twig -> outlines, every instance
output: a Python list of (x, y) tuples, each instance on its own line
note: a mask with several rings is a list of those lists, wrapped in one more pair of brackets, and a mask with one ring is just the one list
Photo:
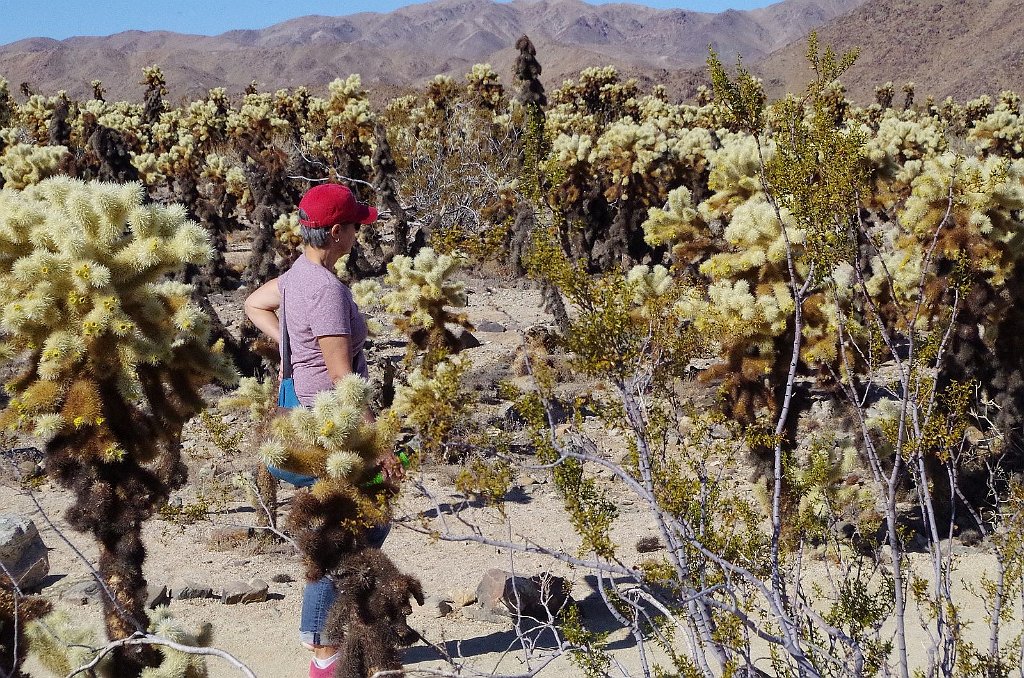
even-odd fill
[(93, 668), (108, 654), (117, 648), (126, 646), (149, 645), (164, 646), (186, 654), (215, 656), (223, 659), (233, 666), (239, 669), (242, 674), (248, 678), (256, 678), (255, 674), (242, 662), (226, 651), (215, 648), (200, 647), (184, 645), (163, 637), (146, 632), (137, 632), (127, 638), (112, 641), (100, 649), (90, 662), (72, 671), (64, 678), (72, 678)]

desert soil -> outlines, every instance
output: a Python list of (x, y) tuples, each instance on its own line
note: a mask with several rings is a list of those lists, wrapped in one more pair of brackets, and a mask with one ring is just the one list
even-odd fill
[[(172, 600), (169, 607), (181, 625), (192, 630), (209, 621), (214, 627), (214, 646), (231, 653), (262, 677), (301, 678), (308, 675), (309, 653), (298, 645), (297, 633), (303, 576), (299, 556), (285, 544), (269, 546), (253, 538), (225, 546), (211, 543), (210, 534), (219, 527), (257, 525), (255, 511), (230, 481), (235, 474), (253, 467), (250, 457), (228, 457), (214, 446), (201, 426), (190, 425), (184, 446), (190, 469), (190, 483), (175, 495), (186, 506), (202, 495), (214, 509), (206, 518), (191, 523), (154, 518), (144, 528), (148, 555), (144, 570), (150, 583), (175, 589), (186, 582), (204, 583), (216, 589), (235, 581), (258, 578), (271, 583), (267, 602), (225, 606), (215, 599)], [(529, 575), (550, 571), (573, 581), (573, 599), (580, 601), (587, 625), (597, 630), (612, 630), (609, 647), (618, 665), (612, 675), (640, 675), (637, 647), (605, 610), (591, 574), (539, 554), (524, 554), (471, 541), (436, 541), (419, 529), (424, 517), (455, 535), (484, 535), (502, 541), (539, 546), (575, 555), (579, 543), (546, 470), (529, 468), (534, 459), (525, 454), (505, 514), (468, 502), (451, 484), (458, 466), (425, 465), (410, 477), (397, 508), (395, 526), (383, 549), (402, 570), (421, 578), (427, 597), (454, 597), (474, 590), (486, 569), (494, 567)], [(521, 674), (544, 664), (556, 641), (551, 631), (519, 637), (509, 620), (482, 620), (467, 606), (443, 616), (430, 604), (416, 609), (409, 621), (425, 638), (442, 647), (464, 667), (464, 675)], [(476, 332), (483, 345), (467, 351), (475, 366), (470, 380), (479, 390), (483, 410), (500, 407), (493, 393), (497, 380), (509, 377), (513, 356), (528, 326), (550, 322), (534, 289), (504, 286), (492, 280), (468, 279), (470, 321), (493, 321), (505, 326), (506, 332)], [(0, 483), (0, 511), (32, 517), (50, 551), (50, 574), (41, 592), (83, 624), (99, 625), (99, 604), (70, 604), (60, 596), (71, 586), (89, 578), (89, 568), (63, 540), (64, 536), (94, 564), (95, 550), (90, 539), (69, 529), (62, 516), (69, 502), (67, 492), (47, 483), (34, 493), (45, 518), (27, 494)], [(609, 480), (606, 485), (622, 511), (613, 532), (625, 563), (632, 565), (645, 557), (634, 549), (638, 539), (656, 534), (653, 522), (622, 486)], [(404, 663), (411, 676), (453, 669), (430, 647), (420, 644), (403, 650)], [(993, 559), (986, 547), (956, 547), (961, 576), (971, 581), (992, 568)], [(242, 320), (240, 309), (244, 289), (216, 300), (224, 321), (235, 328)], [(966, 618), (979, 620), (969, 632), (983, 638), (983, 608), (957, 584), (958, 596), (968, 608)], [(580, 675), (578, 670), (563, 656), (546, 665), (541, 675)], [(210, 658), (210, 675), (216, 678), (242, 675), (224, 661)], [(375, 351), (401, 355), (398, 338), (385, 335), (378, 339)], [(292, 491), (282, 490), (280, 516), (286, 512)], [(32, 661), (27, 667), (32, 677), (49, 675)], [(412, 487), (418, 482), (433, 495), (434, 502)], [(622, 451), (609, 441), (607, 454), (619, 455)], [(924, 637), (914, 639), (919, 652)]]

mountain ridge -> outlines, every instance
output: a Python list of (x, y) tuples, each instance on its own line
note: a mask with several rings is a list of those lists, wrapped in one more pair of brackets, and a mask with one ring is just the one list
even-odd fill
[(786, 0), (754, 11), (731, 10), (716, 14), (679, 9), (664, 10), (626, 3), (590, 5), (579, 0), (514, 0), (506, 4), (485, 0), (434, 0), (385, 13), (369, 12), (333, 17), (309, 16), (287, 20), (262, 29), (237, 29), (213, 37), (162, 31), (126, 31), (107, 36), (78, 36), (62, 40), (31, 38), (0, 46), (0, 74), (15, 86), (22, 81), (44, 94), (64, 90), (76, 98), (91, 97), (91, 80), (102, 79), (109, 98), (135, 100), (141, 98), (141, 68), (157, 63), (164, 70), (172, 98), (203, 96), (210, 87), (225, 87), (234, 95), (254, 79), (266, 90), (303, 85), (319, 91), (335, 78), (358, 72), (369, 90), (419, 86), (437, 73), (461, 79), (474, 63), (490, 62), (505, 83), (511, 81), (515, 39), (527, 33), (537, 46), (546, 82), (551, 89), (588, 66), (616, 65), (623, 74), (651, 82), (664, 82), (681, 97), (692, 93), (695, 72), (703, 70), (709, 43), (726, 59), (759, 60), (822, 23), (854, 9), (866, 0)]

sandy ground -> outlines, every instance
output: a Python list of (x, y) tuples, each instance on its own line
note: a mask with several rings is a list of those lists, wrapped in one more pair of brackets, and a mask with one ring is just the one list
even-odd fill
[[(230, 489), (230, 477), (249, 463), (244, 459), (225, 459), (194, 429), (184, 448), (192, 470), (192, 481), (176, 495), (189, 504), (199, 491), (214, 500), (211, 516), (192, 524), (153, 519), (144, 529), (148, 554), (145, 569), (149, 582), (174, 588), (189, 580), (217, 588), (233, 581), (290, 577), (293, 582), (271, 583), (269, 601), (233, 607), (211, 599), (171, 601), (170, 610), (187, 629), (207, 622), (214, 624), (214, 645), (241, 659), (261, 677), (304, 678), (310, 655), (297, 644), (302, 574), (298, 556), (286, 545), (267, 549), (253, 540), (223, 551), (212, 547), (207, 538), (215, 527), (256, 524), (254, 510)], [(503, 541), (544, 546), (560, 552), (575, 553), (579, 542), (545, 471), (521, 471), (504, 514), (468, 503), (452, 489), (454, 466), (424, 466), (415, 477), (438, 500), (436, 505), (409, 488), (399, 502), (396, 525), (383, 549), (401, 569), (420, 578), (428, 597), (474, 589), (487, 568), (498, 567), (529, 575), (550, 571), (574, 581), (573, 597), (581, 603), (587, 625), (596, 630), (612, 630), (609, 647), (620, 666), (612, 675), (639, 675), (638, 651), (629, 635), (617, 627), (595, 591), (593, 576), (542, 555), (526, 555), (469, 541), (435, 541), (416, 529), (424, 516), (438, 525), (437, 507), (452, 534), (467, 535), (474, 531)], [(520, 638), (511, 625), (473, 618), (465, 608), (441, 617), (431, 605), (416, 610), (409, 622), (426, 638), (443, 647), (463, 665), (467, 674), (519, 674), (541, 666), (556, 641), (550, 631)], [(507, 376), (511, 357), (521, 341), (521, 331), (535, 323), (546, 322), (536, 290), (492, 287), (486, 281), (470, 280), (470, 319), (475, 322), (490, 320), (506, 325), (506, 333), (476, 333), (484, 344), (469, 351), (474, 363), (474, 381), (487, 401), (488, 382)], [(33, 517), (50, 552), (50, 575), (42, 594), (55, 600), (70, 586), (90, 576), (87, 567), (48, 523), (27, 495), (0, 485), (0, 510)], [(637, 539), (656, 533), (651, 518), (634, 503), (621, 485), (608, 484), (622, 511), (613, 531), (625, 564), (632, 565), (644, 557), (635, 550)], [(47, 518), (89, 558), (96, 556), (89, 538), (68, 530), (61, 514), (69, 502), (65, 492), (48, 483), (35, 494)], [(993, 558), (984, 545), (977, 548), (953, 547), (961, 563), (960, 576), (971, 582), (992, 568)], [(404, 662), (411, 675), (446, 669), (434, 650), (422, 644), (404, 650)], [(967, 632), (981, 640), (984, 636), (982, 609), (959, 580), (954, 587), (974, 624)], [(68, 608), (81, 623), (98, 624), (100, 609), (96, 603)], [(579, 671), (563, 656), (544, 668), (542, 675), (575, 676)], [(211, 677), (239, 676), (239, 671), (216, 659), (209, 660)], [(223, 318), (232, 325), (240, 321), (238, 309), (227, 303)], [(926, 639), (919, 631), (912, 639), (912, 651), (919, 656)], [(48, 675), (31, 662), (28, 667), (32, 676)], [(284, 515), (291, 492), (282, 491)], [(809, 578), (820, 572), (813, 563), (808, 568)], [(923, 573), (927, 563), (915, 563)]]

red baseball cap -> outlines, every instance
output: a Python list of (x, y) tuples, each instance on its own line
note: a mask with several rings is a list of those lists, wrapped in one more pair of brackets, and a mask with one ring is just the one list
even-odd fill
[(300, 224), (309, 228), (328, 228), (336, 224), (354, 223), (367, 224), (375, 222), (378, 217), (378, 209), (358, 201), (348, 187), (337, 184), (321, 184), (312, 188), (304, 194), (298, 205)]

